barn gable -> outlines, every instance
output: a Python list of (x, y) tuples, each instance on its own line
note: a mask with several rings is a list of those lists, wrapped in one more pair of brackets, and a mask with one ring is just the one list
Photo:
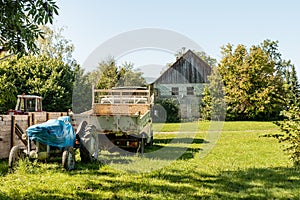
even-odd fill
[(194, 53), (190, 50), (189, 50), (181, 57), (170, 67), (154, 82), (157, 84), (177, 84), (198, 83), (207, 83), (208, 81), (207, 77), (210, 75), (211, 71), (211, 67)]

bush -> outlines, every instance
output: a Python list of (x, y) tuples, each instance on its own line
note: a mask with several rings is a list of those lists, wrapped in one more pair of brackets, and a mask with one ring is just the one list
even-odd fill
[(270, 136), (277, 138), (279, 142), (283, 142), (287, 145), (286, 146), (285, 150), (289, 152), (291, 154), (290, 156), (295, 166), (299, 167), (300, 165), (300, 108), (295, 106), (293, 107), (287, 111), (283, 111), (281, 114), (284, 118), (282, 121), (278, 121), (274, 123), (279, 126), (282, 132), (281, 134), (274, 134)]
[(180, 122), (179, 105), (178, 101), (175, 99), (164, 99), (157, 101), (155, 106), (154, 107), (154, 113), (152, 116), (153, 121), (156, 122), (162, 122), (173, 123)]

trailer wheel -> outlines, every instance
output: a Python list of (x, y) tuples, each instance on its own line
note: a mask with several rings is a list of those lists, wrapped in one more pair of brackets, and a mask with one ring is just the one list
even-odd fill
[(8, 164), (10, 169), (14, 169), (14, 168), (19, 160), (19, 159), (24, 157), (23, 152), (22, 153), (19, 147), (20, 146), (14, 146), (10, 151), (9, 158), (9, 162)]
[(63, 168), (64, 168), (69, 171), (75, 169), (75, 152), (73, 147), (66, 147), (64, 151), (63, 150), (62, 159), (62, 164)]
[(153, 131), (151, 130), (150, 138), (150, 142), (146, 144), (148, 145), (146, 146), (148, 146), (152, 147), (153, 145)]
[(80, 137), (80, 152), (81, 162), (90, 162), (98, 159), (98, 136), (96, 132), (96, 127), (93, 125), (87, 125), (83, 133)]
[(140, 145), (140, 153), (143, 154), (144, 154), (145, 146), (145, 138), (141, 138)]
[(145, 133), (141, 133), (140, 136), (139, 143), (139, 147), (138, 148), (140, 153), (143, 154), (144, 154), (146, 142), (146, 134)]
[(148, 145), (151, 147), (153, 146), (153, 136), (151, 136), (150, 141)]
[(82, 144), (80, 146), (80, 154), (81, 162), (87, 163), (92, 161), (92, 158), (89, 152), (86, 147)]

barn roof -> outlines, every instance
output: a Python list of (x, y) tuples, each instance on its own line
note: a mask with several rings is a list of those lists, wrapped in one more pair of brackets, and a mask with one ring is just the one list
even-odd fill
[(171, 66), (153, 83), (156, 84), (173, 84), (194, 83), (207, 83), (208, 81), (208, 77), (211, 73), (211, 68), (209, 65), (193, 52), (189, 50), (181, 57)]

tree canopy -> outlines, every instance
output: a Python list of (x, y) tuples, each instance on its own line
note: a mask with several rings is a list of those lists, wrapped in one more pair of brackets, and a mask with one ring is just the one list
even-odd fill
[(15, 54), (22, 54), (30, 52), (37, 52), (37, 47), (35, 42), (38, 37), (43, 35), (43, 31), (39, 27), (40, 25), (44, 25), (48, 23), (52, 24), (54, 15), (58, 15), (58, 8), (54, 0), (36, 0), (32, 1), (20, 0), (16, 1), (8, 0), (0, 0), (0, 46), (6, 50)]
[(105, 89), (109, 89), (113, 87), (130, 86), (145, 86), (146, 82), (144, 78), (142, 77), (143, 73), (133, 68), (135, 66), (131, 63), (126, 63), (126, 62), (122, 65), (121, 66), (117, 66), (115, 60), (112, 58), (108, 58), (107, 60), (103, 61), (99, 64), (99, 69), (100, 73), (99, 75), (99, 79), (97, 83), (97, 88)]
[(65, 111), (70, 108), (71, 108), (75, 74), (80, 74), (80, 67), (72, 57), (73, 47), (72, 43), (63, 36), (61, 31), (53, 30), (47, 27), (42, 27), (46, 34), (44, 38), (40, 38), (34, 42), (39, 48), (38, 55), (26, 55), (19, 58), (17, 56), (13, 56), (0, 62), (0, 112), (4, 113), (9, 109), (14, 108), (16, 103), (16, 95), (25, 93), (26, 94), (35, 94), (43, 97), (43, 109), (47, 111)]
[[(259, 45), (254, 45), (249, 48), (241, 44), (236, 46), (236, 48), (231, 44), (222, 47), (222, 54), (223, 56), (217, 68), (224, 84), (225, 99), (227, 106), (227, 119), (236, 120), (269, 120), (278, 118), (280, 112), (288, 106), (286, 99), (290, 96), (293, 98), (292, 92), (286, 88), (291, 87), (297, 87), (298, 82), (293, 81), (287, 82), (286, 74), (291, 67), (290, 62), (282, 59), (278, 49), (278, 42), (266, 40)], [(214, 72), (210, 78), (211, 83), (216, 79)], [(203, 107), (212, 106), (212, 102), (204, 102), (207, 104)], [(294, 80), (295, 78), (295, 73), (293, 72)], [(209, 99), (204, 97), (204, 101)], [(289, 86), (284, 87), (285, 83)], [(206, 95), (210, 94), (206, 91)]]
[(15, 98), (17, 94), (35, 94), (43, 97), (43, 108), (47, 111), (64, 111), (71, 107), (72, 91), (73, 87), (74, 75), (73, 71), (70, 66), (59, 60), (43, 56), (24, 56), (18, 59), (15, 56), (4, 61), (0, 62), (0, 82), (3, 82), (0, 86), (0, 97), (2, 97), (0, 103), (0, 110), (2, 113), (10, 109), (14, 108), (16, 102)]

